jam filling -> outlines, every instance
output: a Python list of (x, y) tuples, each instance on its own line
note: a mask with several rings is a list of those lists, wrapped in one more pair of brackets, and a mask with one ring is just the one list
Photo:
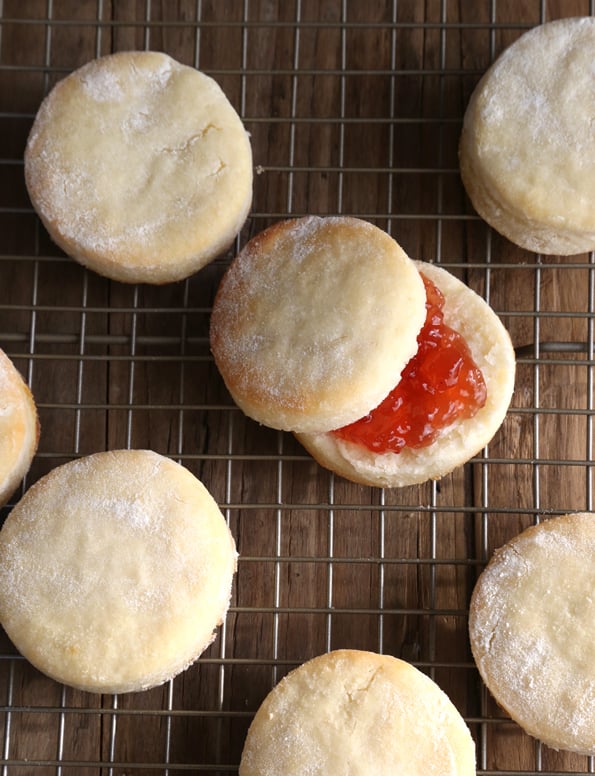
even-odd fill
[(443, 429), (457, 420), (473, 417), (485, 404), (487, 392), (483, 375), (473, 360), (471, 353), (463, 337), (444, 323), (444, 295), (430, 280), (421, 273), (426, 293), (426, 320), (417, 338), (418, 351), (405, 367), (399, 383), (376, 409), (357, 421), (332, 432), (340, 438), (360, 444), (377, 453), (391, 452), (398, 453), (405, 447), (422, 448), (432, 443)]

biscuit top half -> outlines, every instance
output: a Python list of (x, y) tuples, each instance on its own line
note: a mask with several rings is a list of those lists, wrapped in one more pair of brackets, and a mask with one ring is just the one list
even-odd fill
[(253, 238), (231, 264), (221, 283), (211, 316), (211, 345), (216, 363), (234, 400), (247, 415), (270, 427), (297, 432), (330, 430), (354, 421), (374, 408), (397, 383), (404, 366), (417, 350), (416, 338), (425, 318), (425, 294), (423, 282), (414, 264), (390, 235), (367, 222), (349, 217), (310, 217), (280, 222)]

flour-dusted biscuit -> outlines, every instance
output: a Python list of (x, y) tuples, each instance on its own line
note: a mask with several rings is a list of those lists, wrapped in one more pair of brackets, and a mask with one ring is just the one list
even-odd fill
[(444, 295), (444, 322), (463, 336), (477, 365), (481, 370), (487, 390), (485, 404), (471, 417), (456, 420), (442, 429), (436, 439), (428, 445), (418, 448), (406, 446), (399, 452), (377, 452), (359, 443), (342, 438), (332, 432), (323, 433), (297, 434), (297, 438), (319, 463), (346, 478), (361, 484), (385, 487), (401, 487), (440, 478), (467, 461), (481, 450), (492, 438), (504, 420), (513, 393), (515, 373), (515, 356), (508, 332), (488, 304), (466, 285), (441, 267), (422, 262), (415, 262), (417, 269), (433, 282)]
[(60, 81), (42, 103), (29, 136), (25, 156), (26, 183), (33, 204), (52, 238), (67, 254), (98, 273), (122, 282), (166, 283), (188, 277), (230, 246), (246, 218), (252, 201), (252, 158), (250, 142), (241, 120), (217, 83), (210, 77), (159, 52), (128, 51), (95, 59)]
[(62, 683), (93, 692), (118, 693), (145, 689), (170, 679), (191, 664), (215, 637), (215, 630), (227, 612), (237, 557), (233, 538), (219, 509), (204, 485), (182, 466), (154, 452), (143, 450), (122, 450), (92, 455), (60, 466), (33, 485), (13, 509), (0, 532), (0, 622), (19, 651), (41, 671)]
[(593, 124), (595, 40), (595, 17), (579, 17), (557, 20), (537, 27), (524, 34), (504, 52), (484, 75), (473, 93), (466, 112), (460, 143), (460, 167), (463, 181), (475, 209), (491, 226), (517, 244), (532, 251), (548, 254), (575, 254), (595, 249), (595, 133)]
[(37, 411), (34, 399), (26, 383), (8, 356), (0, 349), (0, 505), (5, 504), (14, 492), (29, 469), (39, 441), (39, 424)]
[(550, 519), (529, 528), (497, 550), (478, 580), (471, 599), (469, 626), (472, 651), (479, 670), (487, 686), (500, 706), (528, 733), (554, 748), (595, 756), (595, 514), (578, 513)]
[[(211, 321), (211, 345), (216, 363), (234, 400), (247, 415), (270, 427), (293, 431), (309, 452), (323, 465), (361, 484), (397, 487), (439, 478), (473, 457), (492, 437), (504, 419), (514, 389), (515, 355), (508, 333), (494, 312), (478, 295), (440, 267), (412, 261), (388, 234), (364, 221), (347, 217), (307, 217), (278, 223), (255, 237), (236, 258), (223, 278), (214, 303)], [(342, 436), (343, 428), (364, 420), (365, 436), (375, 435), (379, 424), (368, 419), (386, 401), (392, 404), (382, 421), (388, 442)], [(429, 376), (425, 383), (406, 382), (411, 368), (421, 374), (420, 363)], [(394, 391), (405, 387), (408, 392), (393, 400)], [(394, 407), (403, 408), (397, 421), (391, 414)]]
[(233, 399), (246, 414), (269, 427), (300, 432), (323, 431), (348, 423), (372, 409), (398, 381), (401, 371), (417, 348), (416, 338), (425, 318), (425, 295), (423, 283), (412, 261), (388, 234), (364, 220), (347, 217), (308, 217), (280, 222), (253, 238), (233, 261), (219, 287), (211, 316), (211, 345), (215, 360)]
[(265, 698), (249, 729), (242, 755), (239, 776), (324, 776), (349, 774), (353, 776), (384, 776), (395, 773), (404, 776), (475, 776), (475, 749), (473, 740), (461, 715), (443, 691), (430, 678), (408, 663), (390, 656), (355, 650), (337, 650), (310, 660), (286, 676)]

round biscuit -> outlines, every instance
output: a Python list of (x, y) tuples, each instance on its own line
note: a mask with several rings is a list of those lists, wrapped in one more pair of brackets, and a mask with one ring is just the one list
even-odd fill
[(408, 776), (475, 776), (475, 749), (473, 740), (462, 717), (443, 691), (427, 676), (410, 664), (391, 656), (356, 650), (337, 650), (310, 660), (287, 675), (267, 696), (254, 717), (244, 745), (239, 772), (240, 776), (326, 776), (330, 774), (349, 774), (353, 776), (383, 776), (392, 773)]
[(189, 666), (215, 638), (215, 627), (221, 623), (228, 608), (236, 562), (235, 544), (221, 512), (203, 484), (185, 468), (167, 458), (148, 450), (120, 450), (88, 456), (57, 467), (31, 487), (11, 512), (0, 532), (0, 622), (17, 649), (38, 669), (59, 682), (88, 691), (116, 693), (138, 691), (163, 683)]
[(39, 424), (37, 410), (34, 399), (27, 385), (9, 357), (0, 349), (0, 505), (6, 504), (29, 469), (33, 458), (36, 452), (39, 439)]
[(577, 513), (547, 520), (527, 529), (496, 551), (477, 581), (470, 604), (469, 629), (472, 652), (481, 676), (497, 702), (525, 731), (551, 747), (595, 756), (595, 514)]
[(293, 431), (322, 431), (349, 423), (372, 409), (398, 380), (402, 369), (417, 348), (416, 338), (425, 318), (425, 296), (423, 284), (413, 263), (387, 233), (367, 222), (352, 217), (306, 217), (277, 223), (252, 239), (235, 259), (224, 276), (215, 299), (211, 319), (211, 346), (215, 360), (232, 398), (247, 415), (269, 427)]
[(464, 185), (477, 212), (495, 229), (521, 247), (544, 254), (575, 254), (595, 249), (595, 134), (593, 126), (595, 39), (595, 17), (577, 17), (553, 21), (534, 28), (523, 35), (502, 54), (484, 75), (474, 91), (466, 111), (460, 142), (460, 170)]
[(252, 159), (250, 142), (241, 120), (217, 83), (210, 77), (159, 52), (128, 51), (93, 60), (57, 83), (39, 108), (25, 151), (25, 179), (32, 203), (53, 240), (72, 258), (100, 274), (122, 282), (166, 283), (188, 277), (230, 246), (247, 217), (252, 199)]

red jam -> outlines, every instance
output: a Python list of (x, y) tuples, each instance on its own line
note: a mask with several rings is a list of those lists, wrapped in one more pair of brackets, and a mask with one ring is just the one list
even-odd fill
[(487, 391), (482, 373), (475, 363), (463, 337), (444, 323), (444, 296), (436, 286), (422, 274), (426, 292), (426, 320), (417, 338), (418, 351), (405, 367), (399, 383), (380, 405), (366, 416), (351, 424), (333, 431), (340, 438), (364, 445), (373, 452), (400, 452), (404, 447), (421, 448), (430, 445), (443, 429), (457, 419), (471, 418), (485, 405)]

